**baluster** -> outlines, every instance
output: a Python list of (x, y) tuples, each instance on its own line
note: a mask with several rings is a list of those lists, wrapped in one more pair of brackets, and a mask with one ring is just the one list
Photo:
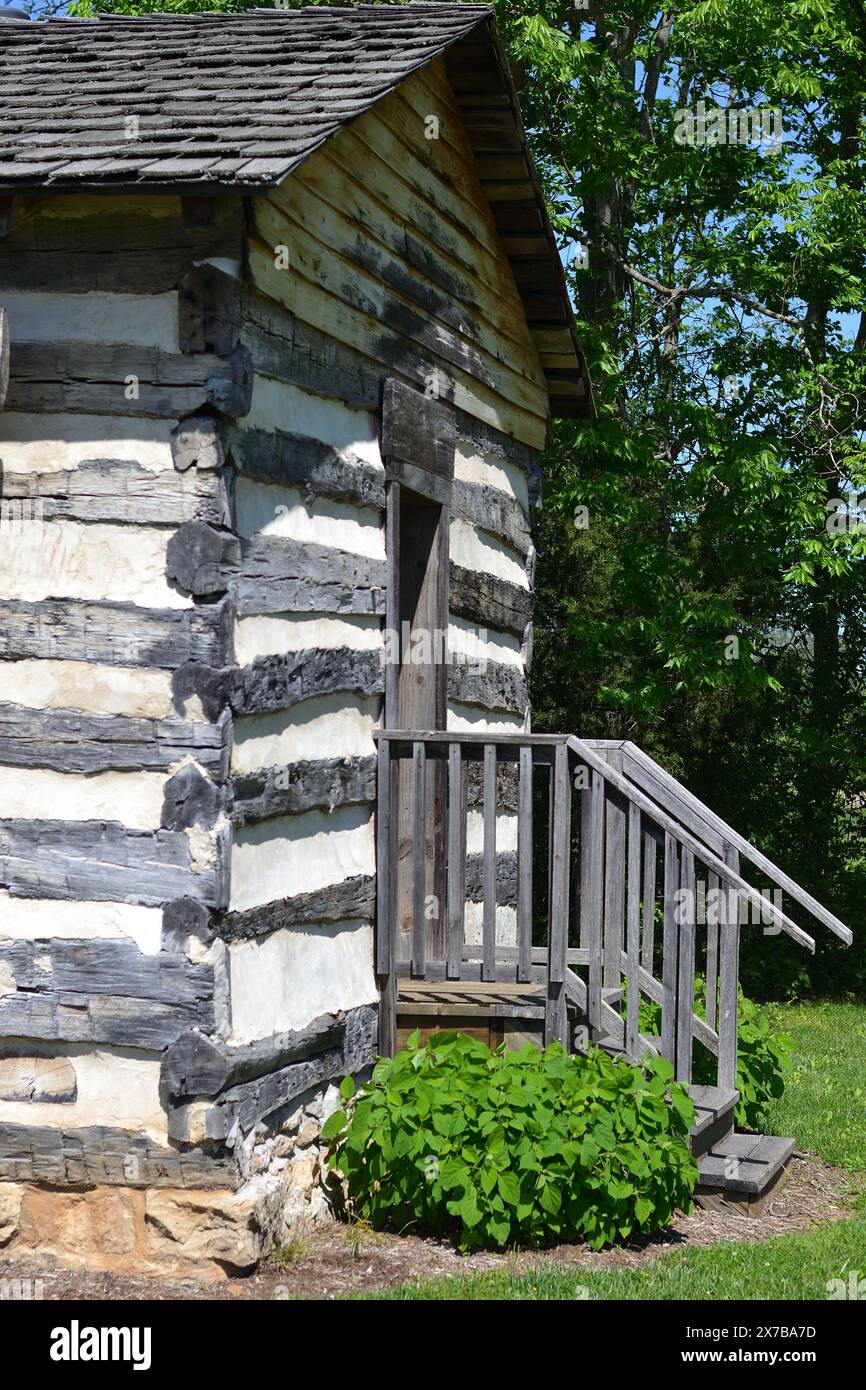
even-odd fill
[(621, 956), (623, 947), (625, 898), (626, 806), (617, 793), (607, 792), (607, 837), (605, 868), (604, 954), (603, 984), (607, 988), (617, 989), (621, 981)]
[(580, 808), (581, 812), (580, 827), (580, 910), (579, 943), (581, 949), (588, 950), (590, 945), (591, 845), (592, 825), (592, 799), (590, 769), (581, 763), (580, 768), (581, 782)]
[(378, 1047), (383, 1056), (392, 1056), (396, 1050), (397, 1021), (396, 1016), (397, 993), (395, 967), (397, 923), (396, 904), (396, 786), (397, 760), (392, 760), (390, 741), (381, 739), (377, 751), (377, 823), (376, 972), (379, 978), (380, 999)]
[(571, 790), (569, 772), (569, 752), (564, 742), (556, 745), (553, 773), (553, 822), (551, 828), (552, 853), (551, 868), (551, 898), (548, 940), (548, 993), (545, 1028), (546, 1041), (567, 1042), (567, 1016), (564, 986), (568, 944)]
[[(719, 1039), (718, 1085), (726, 1089), (735, 1088), (737, 1066), (737, 1029), (740, 916), (739, 894), (726, 885), (724, 917), (720, 928), (719, 1007), (718, 1029)], [(723, 848), (723, 860), (729, 867), (739, 874), (740, 862), (739, 852), (726, 842)]]
[(426, 922), (425, 909), (426, 887), (426, 748), (422, 742), (413, 742), (413, 767), (411, 791), (412, 799), (412, 868), (413, 874), (412, 949), (411, 972), (414, 977), (424, 978), (426, 973)]
[(676, 897), (679, 880), (679, 858), (677, 842), (671, 834), (665, 832), (663, 957), (662, 976), (663, 991), (661, 1043), (661, 1052), (672, 1064), (675, 1060), (675, 1031), (677, 996), (677, 944)]
[(706, 987), (706, 1022), (710, 1028), (715, 1029), (717, 1016), (719, 929), (719, 876), (711, 870), (708, 874), (707, 909)]
[(644, 838), (643, 871), (643, 918), (642, 963), (644, 969), (650, 974), (654, 974), (654, 947), (657, 859), (658, 842), (657, 833), (652, 826), (647, 825)]
[(640, 985), (639, 981), (641, 920), (640, 915), (641, 889), (641, 813), (639, 807), (630, 802), (628, 813), (627, 961), (626, 1052), (632, 1060), (639, 1060), (641, 1053), (639, 1033), (639, 1019)]
[(517, 900), (518, 954), (517, 979), (521, 982), (531, 981), (532, 949), (532, 865), (533, 843), (533, 759), (531, 746), (520, 748), (519, 759), (518, 803), (518, 896)]
[(449, 745), (448, 770), (447, 893), (447, 949), (446, 974), (448, 979), (460, 979), (462, 972), (462, 951), (465, 934), (464, 928), (466, 893), (466, 782), (461, 744), (454, 742)]
[(485, 744), (484, 753), (483, 796), (483, 850), (482, 883), (483, 910), (482, 925), (482, 980), (489, 981), (496, 980), (496, 909), (497, 887), (496, 835), (497, 777), (496, 746), (492, 744)]
[(601, 1032), (602, 970), (604, 871), (604, 830), (605, 786), (602, 774), (593, 770), (589, 795), (591, 799), (590, 833), (586, 847), (589, 860), (588, 880), (590, 889), (587, 894), (589, 935), (588, 1014), (589, 1025), (597, 1037)]
[(695, 899), (696, 879), (694, 854), (684, 847), (681, 852), (681, 859), (678, 972), (676, 1039), (676, 1078), (690, 1084), (692, 1071), (695, 957), (696, 917)]

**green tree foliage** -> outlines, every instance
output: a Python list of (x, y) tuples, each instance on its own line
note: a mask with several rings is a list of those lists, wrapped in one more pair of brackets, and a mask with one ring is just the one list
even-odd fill
[[(548, 503), (538, 528), (540, 586), (535, 693), (536, 724), (633, 739), (647, 745), (706, 800), (857, 926), (866, 926), (863, 836), (866, 609), (864, 579), (866, 480), (862, 417), (866, 382), (866, 208), (862, 194), (866, 9), (851, 0), (709, 0), (668, 6), (609, 2), (584, 10), (553, 3), (530, 15), (506, 3), (498, 7), (522, 81), (522, 101), (566, 258), (593, 371), (600, 417), (596, 425), (559, 424), (548, 461)], [(822, 946), (816, 966), (779, 938), (748, 940), (744, 954), (745, 977), (760, 991), (864, 983), (864, 952), (844, 953), (819, 930)], [(761, 143), (729, 139), (728, 111), (780, 113), (783, 139)], [(726, 112), (720, 138), (683, 142), (683, 111), (698, 116), (698, 102)], [(571, 253), (576, 243), (588, 246), (588, 269)]]
[[(863, 193), (866, 98), (866, 0), (685, 0), (662, 7), (646, 0), (494, 0), (566, 266), (593, 372), (599, 419), (593, 424), (559, 422), (546, 462), (548, 500), (536, 527), (539, 556), (534, 703), (536, 727), (633, 738), (646, 746), (866, 938), (865, 761), (866, 591), (864, 584), (866, 473), (863, 432), (866, 379), (866, 204)], [(749, 988), (769, 992), (866, 984), (866, 946), (845, 953), (820, 930), (816, 963), (780, 939), (748, 941), (743, 963)], [(79, 0), (77, 14), (245, 8), (241, 0)], [(783, 138), (749, 142), (749, 110), (781, 118)], [(697, 119), (699, 102), (726, 115), (689, 139), (683, 111)]]

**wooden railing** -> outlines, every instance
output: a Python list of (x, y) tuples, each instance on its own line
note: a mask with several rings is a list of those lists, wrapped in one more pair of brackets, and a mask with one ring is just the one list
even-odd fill
[[(717, 1084), (729, 1090), (736, 1076), (740, 924), (751, 915), (814, 950), (814, 942), (779, 905), (740, 876), (741, 855), (843, 940), (851, 941), (847, 928), (631, 743), (585, 741), (561, 735), (390, 731), (378, 733), (377, 900), (376, 968), (382, 996), (380, 1050), (395, 1048), (398, 980), (434, 980), (526, 985), (545, 999), (545, 1038), (578, 1048), (584, 1035), (638, 1059), (648, 1050), (658, 1050), (673, 1063), (679, 1080), (690, 1081), (695, 1041), (715, 1057)], [(651, 1000), (658, 1008), (659, 1031), (640, 1030), (640, 998)], [(481, 852), (468, 848), (468, 811), (480, 816)], [(695, 1013), (696, 975), (706, 978), (706, 1012)], [(497, 821), (516, 849), (497, 846)]]

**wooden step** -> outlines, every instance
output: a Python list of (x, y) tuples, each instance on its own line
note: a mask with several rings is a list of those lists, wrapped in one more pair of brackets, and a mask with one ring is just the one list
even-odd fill
[(775, 1179), (794, 1151), (795, 1140), (764, 1135), (735, 1134), (729, 1135), (703, 1153), (698, 1159), (699, 1177), (699, 1189), (708, 1189), (728, 1195), (753, 1198), (761, 1195)]
[(734, 1110), (740, 1094), (736, 1089), (727, 1089), (716, 1086), (701, 1086), (691, 1085), (688, 1089), (696, 1111), (696, 1119), (690, 1131), (690, 1142), (693, 1155), (699, 1157), (715, 1146), (721, 1144), (734, 1130)]

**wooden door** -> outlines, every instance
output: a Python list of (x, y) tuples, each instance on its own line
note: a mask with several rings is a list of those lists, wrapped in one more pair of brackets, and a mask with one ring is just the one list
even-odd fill
[[(388, 532), (394, 543), (389, 550), (389, 678), (386, 684), (386, 726), (427, 732), (447, 728), (448, 560), (448, 508), (393, 481), (388, 487)], [(425, 916), (426, 959), (444, 959), (445, 945), (444, 799), (447, 785), (446, 762), (437, 759), (426, 766), (424, 808)], [(411, 943), (414, 912), (413, 866), (416, 852), (416, 825), (413, 766), (410, 761), (401, 761), (398, 774), (398, 838), (397, 905), (401, 959), (412, 959)], [(420, 974), (421, 962), (413, 959), (413, 968)]]

